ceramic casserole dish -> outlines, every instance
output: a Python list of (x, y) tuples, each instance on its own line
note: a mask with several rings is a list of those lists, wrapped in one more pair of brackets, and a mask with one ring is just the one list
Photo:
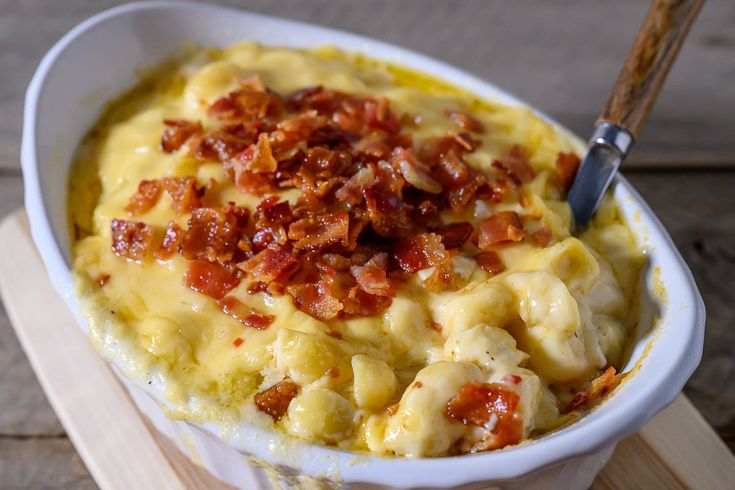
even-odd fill
[[(200, 425), (167, 419), (156, 400), (161, 394), (123, 379), (140, 409), (193, 460), (224, 481), (241, 488), (252, 488), (253, 479), (261, 471), (290, 483), (310, 484), (321, 478), (351, 488), (587, 488), (610, 457), (617, 442), (641, 428), (652, 417), (672, 402), (699, 362), (702, 351), (705, 313), (703, 303), (688, 269), (662, 225), (625, 178), (617, 176), (612, 189), (614, 199), (645, 251), (649, 262), (644, 274), (637, 341), (623, 370), (633, 372), (612, 398), (577, 422), (525, 444), (500, 451), (454, 457), (408, 459), (378, 457), (293, 441), (282, 435), (255, 428), (241, 430), (225, 444), (216, 436), (224, 430), (215, 424)], [(267, 45), (307, 48), (328, 44), (433, 75), (484, 98), (510, 105), (524, 104), (492, 85), (448, 65), (398, 47), (343, 32), (215, 6), (169, 2), (126, 4), (94, 16), (69, 32), (45, 55), (27, 91), (22, 148), (26, 206), (34, 239), (57, 291), (62, 295), (86, 332), (87, 327), (78, 310), (70, 271), (71, 249), (66, 210), (68, 173), (74, 151), (107, 102), (135, 83), (137, 70), (157, 64), (191, 41), (202, 46), (226, 46), (248, 39)]]

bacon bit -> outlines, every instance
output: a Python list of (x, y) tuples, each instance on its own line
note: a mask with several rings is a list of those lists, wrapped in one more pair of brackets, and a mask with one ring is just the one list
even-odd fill
[(240, 86), (243, 88), (258, 92), (266, 92), (267, 89), (260, 76), (258, 73), (249, 76), (241, 79), (239, 81)]
[(144, 213), (153, 207), (159, 199), (161, 188), (159, 180), (143, 180), (139, 183), (138, 190), (131, 198), (125, 209), (127, 211), (133, 215), (139, 215)]
[(268, 91), (253, 90), (253, 87), (243, 87), (242, 89), (236, 90), (219, 99), (215, 100), (208, 109), (208, 114), (213, 117), (223, 120), (239, 121), (250, 123), (256, 120), (268, 117), (273, 118), (278, 117), (281, 113), (283, 109), (283, 104), (279, 97), (273, 93)]
[[(188, 259), (204, 259), (212, 262), (217, 261), (224, 263), (233, 260), (241, 234), (237, 212), (231, 210), (238, 208), (199, 208), (194, 210), (189, 220), (189, 226), (183, 238), (181, 245), (181, 253)], [(247, 210), (243, 208), (239, 208), (242, 215), (246, 216)], [(241, 218), (243, 222), (247, 218)]]
[(468, 382), (460, 388), (459, 392), (447, 403), (445, 415), (450, 419), (468, 425), (472, 425), (485, 428), (488, 432), (479, 445), (473, 447), (471, 451), (496, 449), (520, 442), (524, 435), (523, 422), (517, 411), (520, 400), (520, 396), (515, 392), (507, 390), (503, 385), (495, 383), (490, 384), (472, 380)]
[(201, 190), (197, 188), (197, 182), (195, 177), (164, 177), (162, 180), (163, 189), (169, 194), (172, 200), (172, 206), (176, 213), (180, 215), (188, 213), (201, 206), (200, 198), (202, 194)]
[(264, 391), (257, 393), (254, 397), (254, 402), (258, 410), (267, 414), (272, 417), (274, 421), (278, 420), (285, 414), (292, 399), (298, 395), (299, 387), (296, 383), (289, 379), (285, 379), (277, 383)]
[(183, 238), (183, 230), (178, 224), (173, 221), (170, 221), (166, 228), (162, 242), (158, 249), (154, 253), (155, 258), (162, 260), (167, 260), (176, 252)]
[(161, 149), (167, 153), (173, 153), (179, 149), (188, 139), (194, 135), (202, 132), (202, 126), (200, 122), (193, 122), (182, 119), (178, 120), (165, 119), (163, 122), (166, 127), (164, 130), (161, 141)]
[(521, 149), (518, 145), (514, 145), (509, 152), (502, 156), (500, 160), (495, 160), (492, 164), (492, 166), (501, 170), (514, 182), (519, 185), (531, 181), (536, 176), (523, 154)]
[(546, 226), (543, 226), (533, 233), (532, 232), (531, 237), (539, 246), (543, 247), (547, 246), (550, 242), (552, 238), (552, 232), (550, 228)]
[(392, 304), (392, 297), (374, 295), (366, 292), (361, 288), (356, 286), (350, 289), (347, 297), (343, 301), (344, 308), (343, 312), (344, 316), (358, 316), (367, 317), (376, 315), (382, 312)]
[(373, 295), (389, 297), (394, 297), (396, 293), (396, 287), (388, 278), (385, 269), (371, 266), (352, 266), (350, 269), (351, 274), (356, 280), (360, 288), (364, 291)]
[(435, 232), (441, 236), (443, 244), (446, 250), (460, 248), (467, 242), (473, 231), (473, 226), (467, 222), (455, 222), (442, 226)]
[(372, 186), (375, 181), (375, 169), (373, 165), (368, 164), (354, 174), (336, 191), (335, 196), (338, 200), (352, 205), (360, 203), (363, 199), (363, 190)]
[(398, 147), (393, 150), (391, 161), (400, 171), (405, 180), (416, 188), (434, 194), (438, 194), (442, 192), (442, 186), (429, 175), (429, 169), (417, 159), (412, 150)]
[(233, 340), (233, 344), (236, 348), (237, 347), (241, 346), (244, 342), (244, 341), (242, 338), (238, 337)]
[(95, 280), (95, 281), (98, 285), (100, 288), (104, 286), (107, 283), (111, 276), (108, 274), (104, 273), (100, 273)]
[(429, 325), (429, 328), (438, 332), (441, 333), (443, 329), (443, 326), (439, 323), (435, 322), (431, 322)]
[(445, 114), (450, 120), (461, 128), (476, 133), (485, 133), (485, 126), (478, 120), (472, 116), (462, 111), (449, 109), (445, 111)]
[(557, 176), (562, 190), (567, 193), (571, 187), (575, 179), (581, 163), (579, 156), (573, 153), (568, 153), (560, 152), (555, 163)]
[(292, 295), (294, 304), (298, 309), (319, 320), (325, 321), (335, 318), (344, 308), (343, 304), (336, 298), (332, 294), (330, 286), (324, 281), (320, 281), (315, 283), (304, 283), (291, 285), (287, 287), (288, 292)]
[(287, 133), (291, 133), (301, 139), (308, 139), (313, 133), (327, 124), (327, 120), (323, 116), (319, 116), (316, 111), (309, 111), (300, 114), (293, 118), (280, 121), (277, 125), (278, 128)]
[(395, 256), (401, 268), (406, 272), (411, 274), (423, 269), (431, 267), (444, 267), (449, 265), (451, 261), (451, 257), (445, 248), (439, 235), (432, 233), (422, 233), (401, 241), (395, 248)]
[(288, 232), (288, 238), (293, 241), (293, 245), (296, 250), (300, 250), (317, 251), (333, 245), (340, 244), (347, 246), (349, 242), (349, 215), (345, 213), (318, 214), (315, 218), (311, 217), (302, 219), (294, 222), (290, 224)]
[(340, 374), (340, 372), (339, 368), (335, 367), (330, 367), (326, 372), (325, 374), (329, 377), (334, 379), (339, 378)]
[(587, 409), (595, 403), (601, 398), (612, 391), (619, 385), (622, 380), (622, 375), (616, 375), (616, 371), (614, 367), (610, 366), (598, 377), (594, 379), (586, 389), (576, 393), (566, 408), (564, 413), (580, 410)]
[(399, 408), (399, 403), (394, 403), (386, 408), (386, 411), (387, 415), (392, 416), (396, 414)]
[(241, 124), (229, 124), (203, 135), (196, 143), (191, 145), (192, 149), (191, 154), (200, 161), (217, 160), (224, 163), (246, 149), (256, 141), (257, 132), (249, 126)]
[(112, 250), (115, 255), (136, 261), (142, 261), (146, 256), (152, 244), (153, 238), (153, 228), (141, 222), (113, 219), (111, 223), (112, 246)]
[(268, 137), (267, 133), (260, 133), (256, 144), (250, 147), (244, 154), (245, 162), (245, 166), (249, 171), (257, 173), (268, 173), (273, 172), (278, 168), (278, 163), (274, 157)]
[(504, 271), (505, 270), (505, 266), (500, 258), (496, 252), (492, 251), (488, 251), (486, 252), (482, 252), (474, 256), (474, 258), (478, 265), (491, 274), (496, 275)]
[(416, 381), (413, 383), (413, 387), (417, 389), (419, 389), (423, 387), (423, 385), (420, 381)]
[(374, 231), (379, 235), (386, 238), (403, 238), (411, 234), (415, 227), (411, 219), (410, 214), (411, 208), (403, 202), (399, 195), (379, 190), (375, 188), (371, 188), (364, 191), (370, 223)]
[(438, 159), (437, 167), (435, 173), (440, 182), (447, 187), (457, 187), (465, 184), (469, 181), (471, 174), (471, 170), (467, 165), (458, 155), (454, 150), (450, 149)]
[(276, 318), (271, 315), (267, 315), (259, 313), (251, 307), (243, 303), (234, 296), (225, 296), (218, 301), (218, 306), (226, 313), (246, 326), (260, 330), (264, 330), (270, 326)]
[(225, 296), (227, 293), (238, 285), (240, 281), (235, 272), (221, 265), (203, 260), (190, 260), (185, 277), (185, 285), (193, 290), (211, 297), (218, 300)]
[(510, 384), (517, 385), (521, 383), (522, 382), (522, 378), (521, 377), (517, 375), (512, 373), (507, 373), (502, 379), (503, 382)]
[(343, 339), (343, 335), (341, 332), (333, 330), (327, 330), (326, 333), (327, 335), (340, 340)]
[(478, 247), (483, 250), (491, 250), (494, 245), (506, 242), (512, 241), (516, 242), (522, 240), (525, 236), (523, 226), (517, 213), (510, 211), (503, 211), (494, 214), (480, 222), (479, 230)]
[(276, 245), (271, 245), (246, 261), (238, 264), (238, 268), (249, 274), (258, 282), (266, 284), (279, 279), (285, 279), (287, 275), (293, 272), (298, 263), (297, 259), (291, 251), (284, 247)]

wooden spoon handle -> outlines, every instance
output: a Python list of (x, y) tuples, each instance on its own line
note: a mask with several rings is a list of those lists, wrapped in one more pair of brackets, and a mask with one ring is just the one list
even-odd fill
[(703, 5), (704, 0), (654, 0), (650, 8), (639, 33), (618, 76), (612, 91), (597, 121), (613, 123), (626, 129), (636, 138), (645, 122), (673, 62), (692, 24)]

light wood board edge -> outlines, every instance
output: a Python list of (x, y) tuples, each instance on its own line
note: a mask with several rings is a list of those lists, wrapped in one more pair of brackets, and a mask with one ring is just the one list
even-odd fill
[(189, 462), (167, 438), (153, 429), (147, 420), (136, 408), (125, 389), (78, 328), (75, 320), (46, 277), (46, 271), (32, 243), (25, 212), (19, 211), (5, 219), (0, 226), (0, 289), (8, 315), (24, 350), (55, 412), (98, 485), (105, 489), (151, 489), (228, 488), (207, 471)]
[[(47, 279), (45, 269), (32, 243), (24, 210), (19, 210), (5, 219), (0, 226), (0, 290), (17, 335), (52, 406), (94, 478), (102, 488), (120, 489), (199, 488), (231, 488), (186, 458), (170, 440), (158, 432), (137, 409), (122, 385), (78, 329), (72, 316)], [(622, 441), (609, 462), (592, 485), (592, 489), (671, 488), (720, 489), (735, 483), (735, 457), (685, 396), (680, 395), (673, 404), (653, 419), (637, 434)], [(83, 379), (85, 383), (69, 383), (69, 379)]]

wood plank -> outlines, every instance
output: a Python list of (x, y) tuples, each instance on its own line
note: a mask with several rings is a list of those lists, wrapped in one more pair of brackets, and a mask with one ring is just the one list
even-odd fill
[[(642, 20), (648, 2), (633, 0), (568, 0), (562, 4), (540, 0), (517, 2), (470, 0), (450, 2), (439, 0), (403, 0), (399, 9), (392, 0), (297, 1), (223, 0), (216, 2), (261, 12), (340, 28), (391, 42), (443, 59), (511, 91), (545, 111), (583, 136), (588, 134)], [(732, 166), (735, 162), (735, 141), (730, 134), (735, 125), (735, 111), (725, 109), (735, 107), (735, 84), (731, 83), (735, 67), (735, 4), (730, 0), (709, 0), (686, 43), (631, 158), (630, 165), (667, 166)], [(15, 48), (0, 50), (0, 63), (4, 78), (0, 91), (0, 155), (0, 167), (17, 167), (23, 94), (38, 61), (55, 40), (80, 21), (120, 0), (50, 2), (43, 0), (0, 0), (0, 44)]]
[(94, 481), (87, 471), (83, 462), (68, 439), (64, 438), (36, 438), (22, 439), (0, 438), (0, 486), (4, 489), (75, 489), (82, 490), (98, 488)]
[[(165, 456), (146, 426), (142, 416), (130, 402), (119, 402), (128, 398), (127, 393), (100, 357), (92, 354), (93, 350), (83, 335), (68, 335), (69, 330), (49, 320), (48, 311), (53, 308), (70, 327), (74, 321), (68, 312), (60, 308), (60, 300), (48, 281), (37, 282), (31, 277), (43, 277), (46, 272), (33, 247), (17, 247), (17, 240), (30, 240), (25, 217), (3, 221), (2, 233), (6, 238), (0, 242), (0, 288), (10, 318), (15, 324), (22, 322), (25, 328), (16, 331), (34, 369), (58, 416), (95, 479), (104, 488), (174, 489), (187, 487)], [(38, 298), (44, 298), (45, 308), (38, 308)], [(67, 383), (71, 379), (84, 379), (86, 383)], [(34, 295), (24, 294), (32, 288)], [(27, 282), (18, 284), (20, 278)]]

